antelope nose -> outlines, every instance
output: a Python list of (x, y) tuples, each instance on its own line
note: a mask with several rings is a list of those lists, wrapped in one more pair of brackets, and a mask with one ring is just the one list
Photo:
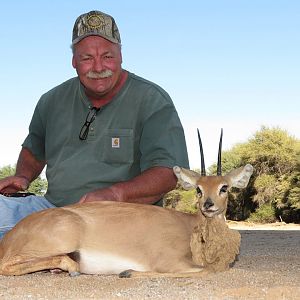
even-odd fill
[(208, 209), (214, 205), (214, 204), (210, 198), (209, 198), (205, 201), (204, 205), (203, 205), (205, 209)]

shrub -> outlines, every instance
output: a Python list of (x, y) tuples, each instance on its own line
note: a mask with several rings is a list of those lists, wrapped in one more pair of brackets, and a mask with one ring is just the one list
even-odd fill
[(171, 191), (164, 196), (164, 207), (169, 208), (175, 209), (179, 211), (190, 213), (195, 213), (198, 211), (197, 206), (197, 201), (196, 197), (195, 190), (186, 191), (181, 189), (178, 189)]
[(251, 222), (258, 223), (271, 223), (277, 221), (276, 216), (275, 208), (269, 203), (267, 203), (262, 205), (255, 211), (256, 212), (251, 213), (249, 218), (247, 220)]

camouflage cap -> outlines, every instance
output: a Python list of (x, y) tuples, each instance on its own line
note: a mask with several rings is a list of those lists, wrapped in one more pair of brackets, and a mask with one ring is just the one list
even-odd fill
[(77, 43), (81, 40), (88, 36), (96, 35), (104, 38), (112, 42), (112, 43), (121, 44), (120, 34), (117, 26), (113, 17), (102, 12), (94, 10), (84, 14), (80, 15), (75, 22), (73, 29), (72, 44), (73, 45)]

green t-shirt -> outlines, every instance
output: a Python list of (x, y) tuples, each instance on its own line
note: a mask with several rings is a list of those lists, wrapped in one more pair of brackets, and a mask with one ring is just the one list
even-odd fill
[(78, 78), (72, 78), (44, 94), (39, 101), (35, 109), (29, 128), (29, 133), (22, 146), (29, 149), (38, 160), (43, 160), (47, 161), (46, 175), (48, 182), (48, 188), (45, 198), (56, 206), (62, 206), (76, 202), (86, 193), (101, 188), (106, 187), (118, 182), (130, 180), (145, 170), (155, 166), (172, 167), (176, 165), (188, 168), (188, 159), (184, 134), (177, 112), (168, 94), (160, 87), (129, 72), (126, 83), (112, 101), (100, 109), (91, 125), (87, 140), (79, 140), (79, 133), (90, 109), (91, 105)]

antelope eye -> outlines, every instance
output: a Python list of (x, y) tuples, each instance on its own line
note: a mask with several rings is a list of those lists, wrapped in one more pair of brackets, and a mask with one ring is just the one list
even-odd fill
[(198, 195), (201, 197), (202, 196), (202, 192), (200, 188), (197, 186), (196, 190)]
[(228, 190), (228, 185), (223, 185), (220, 190), (220, 193), (226, 193)]

